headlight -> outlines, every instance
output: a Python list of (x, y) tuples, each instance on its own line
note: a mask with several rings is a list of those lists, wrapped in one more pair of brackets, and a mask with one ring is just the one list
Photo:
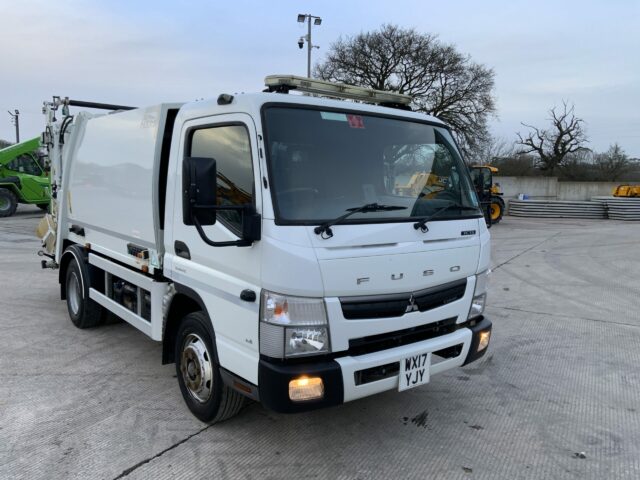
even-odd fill
[(261, 297), (260, 352), (270, 357), (279, 358), (319, 354), (330, 352), (329, 330), (325, 305), (323, 298), (315, 298), (288, 296), (263, 290)]
[(478, 295), (473, 297), (470, 310), (469, 312), (468, 319), (471, 319), (480, 316), (484, 311), (486, 300), (486, 293), (482, 293), (484, 294)]
[(486, 271), (476, 275), (476, 278), (474, 294), (468, 316), (468, 321), (483, 314), (485, 308), (488, 282), (490, 270)]
[(298, 328), (287, 328), (285, 335), (285, 356), (290, 356), (328, 352), (329, 340), (328, 327), (316, 327), (314, 328), (304, 327)]
[(317, 298), (286, 296), (263, 290), (262, 293), (262, 313), (261, 320), (265, 322), (281, 325), (324, 325), (328, 322), (323, 298)]

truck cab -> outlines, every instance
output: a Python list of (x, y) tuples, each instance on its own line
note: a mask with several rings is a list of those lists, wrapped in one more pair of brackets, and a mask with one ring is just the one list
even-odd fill
[[(278, 412), (298, 412), (335, 405), (392, 389), (402, 391), (428, 383), (431, 375), (470, 363), (487, 352), (492, 324), (484, 315), (490, 255), (489, 235), (471, 178), (448, 127), (438, 119), (407, 110), (403, 97), (381, 92), (375, 104), (356, 103), (310, 95), (284, 94), (295, 89), (315, 94), (334, 85), (293, 77), (277, 77), (270, 92), (230, 96), (158, 109), (157, 159), (139, 167), (140, 174), (127, 180), (130, 189), (101, 184), (99, 199), (85, 178), (60, 182), (79, 206), (67, 219), (57, 218), (67, 230), (55, 256), (64, 298), (75, 294), (82, 307), (112, 310), (163, 344), (163, 362), (175, 362), (181, 391), (190, 410), (203, 421), (219, 421), (238, 411), (246, 396)], [(151, 114), (135, 110), (106, 116), (132, 125)], [(101, 213), (102, 225), (91, 225), (90, 196), (96, 202), (112, 202)], [(89, 118), (75, 169), (80, 172), (83, 150), (92, 137)], [(80, 257), (88, 266), (84, 276), (80, 265), (69, 283), (69, 272)], [(135, 236), (147, 225), (153, 230), (146, 239)], [(131, 208), (148, 197), (150, 207)], [(130, 229), (123, 218), (140, 218)], [(131, 299), (124, 301), (127, 284), (131, 287)], [(133, 185), (144, 181), (148, 173), (149, 187)], [(412, 188), (397, 188), (412, 181)]]

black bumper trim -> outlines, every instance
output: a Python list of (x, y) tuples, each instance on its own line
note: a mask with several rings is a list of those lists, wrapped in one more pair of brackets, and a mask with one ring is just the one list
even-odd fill
[(474, 326), (466, 326), (471, 330), (472, 334), (472, 339), (468, 354), (463, 365), (466, 365), (477, 360), (483, 356), (489, 348), (489, 345), (481, 351), (479, 352), (476, 351), (479, 343), (479, 335), (481, 331), (492, 331), (492, 322), (483, 316)]
[[(259, 401), (268, 409), (281, 413), (298, 413), (338, 405), (344, 403), (344, 388), (341, 368), (338, 362), (327, 358), (311, 360), (310, 362), (302, 363), (302, 359), (296, 359), (296, 363), (287, 363), (280, 360), (271, 360), (263, 356), (259, 361), (258, 374)], [(321, 377), (324, 385), (324, 395), (323, 399), (301, 402), (293, 402), (288, 398), (289, 381), (304, 375)], [(480, 331), (492, 330), (492, 323), (487, 318), (481, 317), (465, 324), (459, 324), (457, 328), (469, 328), (472, 333), (472, 339), (468, 354), (463, 365), (466, 365), (482, 357), (488, 351), (488, 346), (480, 352), (476, 352)], [(336, 354), (345, 354), (348, 352), (338, 352)]]
[[(344, 400), (344, 391), (341, 368), (339, 364), (333, 360), (324, 362), (300, 364), (284, 364), (272, 362), (261, 359), (259, 363), (258, 380), (260, 401), (268, 409), (281, 413), (292, 413), (303, 412), (336, 405), (342, 404)], [(324, 395), (323, 399), (301, 402), (294, 402), (290, 400), (288, 394), (290, 381), (303, 375), (321, 377), (324, 385)]]

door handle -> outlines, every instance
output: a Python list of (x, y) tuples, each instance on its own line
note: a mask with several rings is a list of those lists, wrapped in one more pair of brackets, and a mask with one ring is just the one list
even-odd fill
[(174, 243), (174, 249), (177, 256), (190, 260), (191, 258), (189, 249), (185, 243), (181, 241), (177, 240)]
[(256, 300), (256, 294), (253, 290), (247, 289), (246, 289), (241, 292), (240, 296), (241, 300), (249, 302), (255, 302)]

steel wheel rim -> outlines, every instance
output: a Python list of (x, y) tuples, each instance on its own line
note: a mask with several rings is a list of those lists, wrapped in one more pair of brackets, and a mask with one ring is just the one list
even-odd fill
[(8, 198), (4, 197), (0, 197), (0, 211), (8, 210), (10, 205)]
[(69, 305), (74, 316), (79, 313), (80, 309), (81, 302), (80, 297), (80, 283), (77, 276), (76, 272), (71, 272), (69, 281), (67, 287), (67, 297), (69, 300)]
[(203, 339), (196, 334), (192, 333), (186, 336), (182, 349), (180, 368), (184, 384), (192, 398), (200, 403), (204, 403), (211, 398), (213, 387), (213, 366), (210, 354)]
[(494, 204), (495, 205), (491, 205), (491, 218), (494, 220), (498, 218), (500, 213), (500, 207)]

